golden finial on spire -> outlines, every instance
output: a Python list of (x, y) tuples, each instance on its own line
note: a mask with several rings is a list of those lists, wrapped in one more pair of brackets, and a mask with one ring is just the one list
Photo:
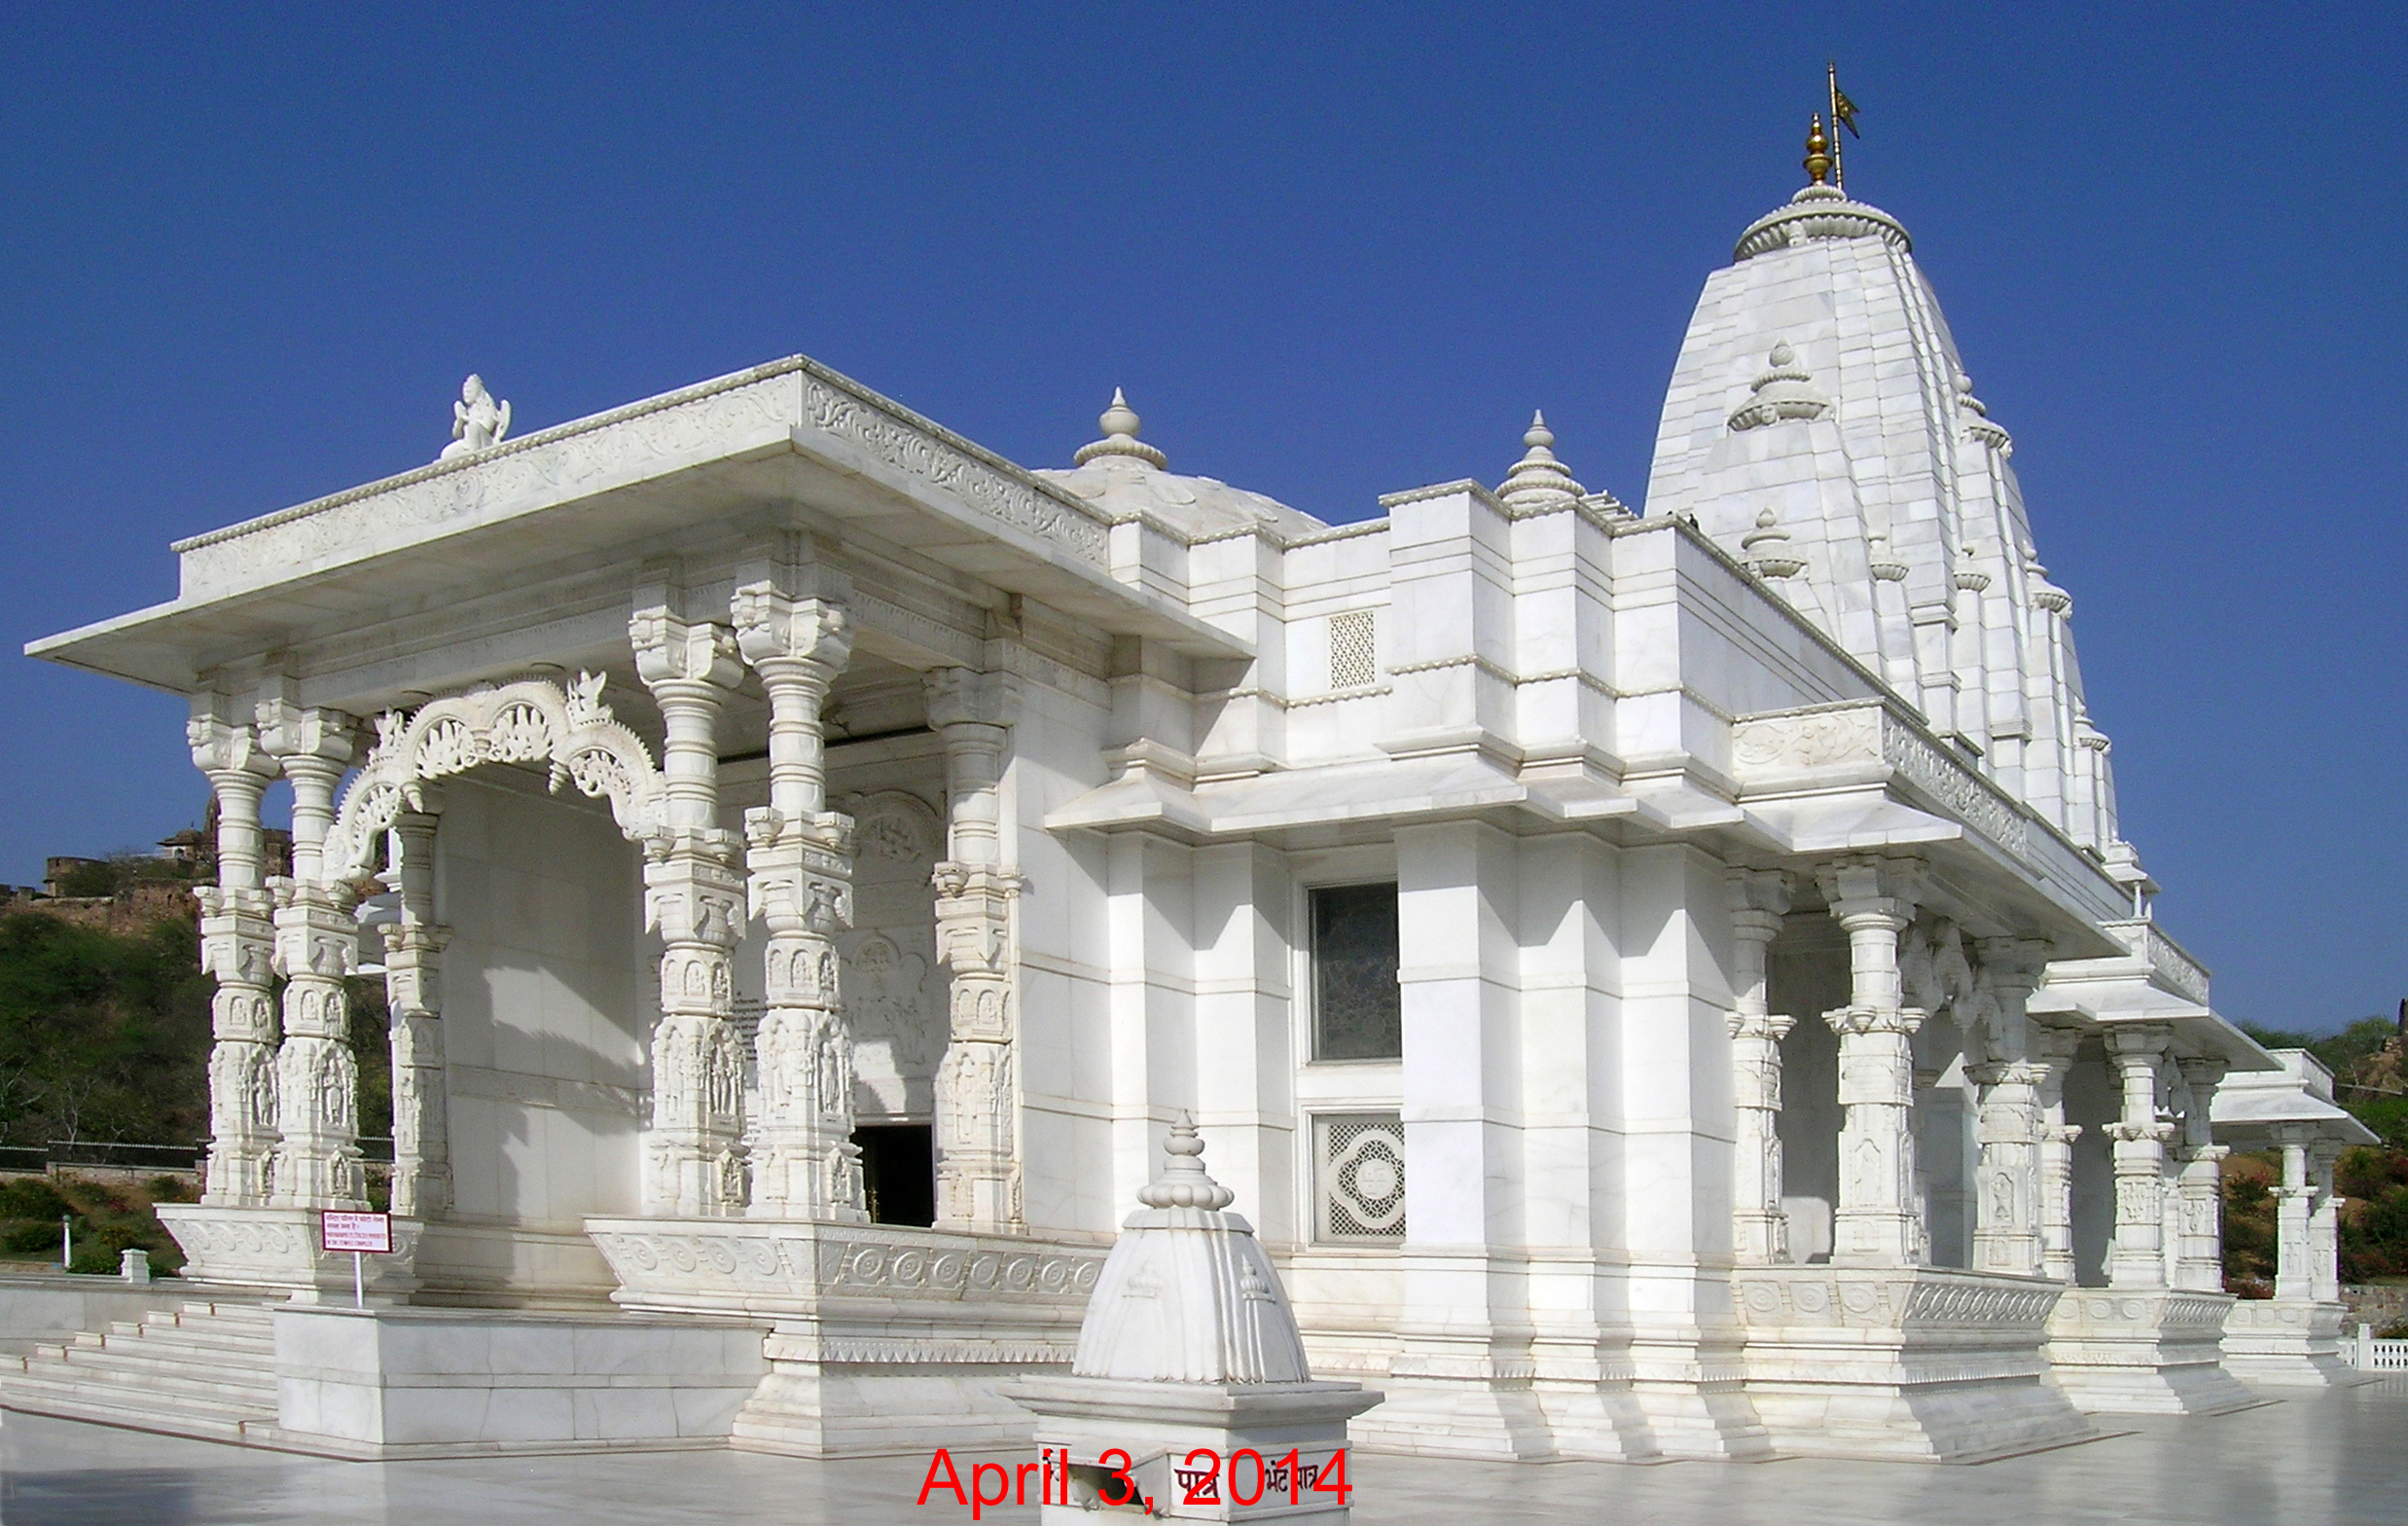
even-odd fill
[(1812, 118), (1806, 146), (1808, 151), (1802, 164), (1810, 175), (1812, 184), (1823, 185), (1832, 165), (1832, 160), (1820, 114), (1815, 114)]

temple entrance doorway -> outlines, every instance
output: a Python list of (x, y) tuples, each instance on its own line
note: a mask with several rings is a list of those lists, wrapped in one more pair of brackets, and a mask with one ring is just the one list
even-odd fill
[(866, 1204), (871, 1220), (876, 1223), (928, 1227), (935, 1221), (935, 1163), (932, 1126), (925, 1124), (886, 1124), (859, 1127), (852, 1138), (860, 1150)]

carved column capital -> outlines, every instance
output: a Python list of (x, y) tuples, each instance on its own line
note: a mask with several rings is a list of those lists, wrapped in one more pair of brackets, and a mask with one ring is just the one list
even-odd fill
[(1782, 1014), (1733, 1011), (1725, 1015), (1729, 1035), (1735, 1038), (1754, 1038), (1777, 1042), (1785, 1037), (1794, 1026), (1794, 1017)]
[(195, 766), (217, 782), (221, 776), (248, 777), (262, 783), (277, 776), (277, 759), (261, 742), (254, 719), (234, 714), (233, 703), (223, 694), (205, 693), (194, 696), (187, 725), (187, 739)]
[(2060, 1072), (2070, 1063), (2083, 1037), (2083, 1032), (2077, 1028), (2035, 1021), (2031, 1028), (2032, 1053), (2035, 1058)]
[(2031, 1062), (2000, 1061), (1968, 1066), (1965, 1072), (1968, 1078), (1984, 1088), (2002, 1086), (2038, 1088), (2050, 1074), (2047, 1065)]
[(2119, 1025), (2106, 1030), (2103, 1036), (2110, 1054), (2125, 1065), (2145, 1064), (2153, 1067), (2165, 1054), (2172, 1041), (2171, 1030), (2163, 1025), (2151, 1023)]
[(2153, 1122), (2116, 1121), (2103, 1125), (2103, 1134), (2120, 1143), (2145, 1143), (2163, 1145), (2174, 1137), (2175, 1127), (2172, 1123)]
[(1778, 933), (1780, 919), (1792, 909), (1792, 877), (1784, 870), (1733, 867), (1725, 871), (1727, 906), (1734, 915), (1735, 926), (1742, 926), (1741, 918), (1747, 919), (1743, 925), (1752, 930), (1766, 925), (1760, 919), (1770, 917), (1772, 931), (1765, 934), (1767, 940)]
[(1833, 916), (1847, 926), (1852, 918), (1895, 923), (1893, 932), (1911, 925), (1922, 893), (1925, 869), (1920, 858), (1853, 854), (1820, 865), (1815, 878)]
[(967, 725), (1008, 727), (1013, 724), (1019, 697), (1018, 680), (1009, 672), (978, 671), (961, 667), (947, 667), (928, 670), (923, 678), (929, 726), (939, 730)]
[(285, 694), (264, 693), (256, 706), (256, 725), (260, 745), (275, 757), (289, 775), (296, 765), (335, 768), (337, 778), (352, 762), (358, 750), (359, 721), (345, 712), (322, 707), (302, 707)]
[(1876, 1035), (1910, 1036), (1919, 1031), (1927, 1015), (1923, 1011), (1915, 1008), (1882, 1008), (1851, 1006), (1825, 1012), (1824, 1020), (1834, 1033), (1844, 1037)]
[(2040, 984), (2053, 948), (2047, 940), (2017, 937), (1983, 937), (1974, 942), (1985, 980), (2002, 992), (2017, 992), (2027, 996)]
[(848, 664), (855, 635), (847, 605), (830, 598), (797, 597), (766, 582), (737, 587), (732, 599), (731, 609), (737, 644), (743, 661), (758, 669), (780, 663), (810, 664), (833, 676)]
[(2229, 1072), (2230, 1063), (2221, 1057), (2181, 1057), (2175, 1063), (2185, 1082), (2195, 1090), (2212, 1093)]
[(639, 677), (656, 692), (667, 685), (703, 685), (720, 690), (733, 689), (743, 674), (735, 634), (729, 626), (709, 620), (687, 621), (663, 604), (635, 610), (629, 621), (629, 640)]

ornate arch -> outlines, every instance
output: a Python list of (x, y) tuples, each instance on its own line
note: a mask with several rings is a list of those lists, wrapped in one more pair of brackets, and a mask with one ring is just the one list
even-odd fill
[(582, 672), (566, 691), (547, 680), (527, 679), (433, 700), (413, 713), (387, 711), (376, 717), (377, 742), (344, 794), (324, 850), (327, 877), (346, 880), (370, 872), (377, 840), (404, 811), (422, 808), (422, 783), (492, 763), (544, 763), (554, 791), (571, 782), (586, 796), (608, 799), (616, 823), (629, 840), (643, 841), (660, 830), (665, 782), (645, 744), (599, 701), (606, 675)]

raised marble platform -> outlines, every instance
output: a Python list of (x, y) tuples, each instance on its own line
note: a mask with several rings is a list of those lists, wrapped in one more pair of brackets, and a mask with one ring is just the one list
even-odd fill
[(762, 1326), (736, 1321), (415, 1308), (351, 1308), (291, 1304), (273, 1310), (277, 1426), (263, 1445), (360, 1460), (634, 1450), (685, 1450), (725, 1446), (736, 1416), (766, 1371)]
[(1784, 1454), (1967, 1463), (2093, 1438), (2098, 1431), (2049, 1381), (2044, 1347), (2062, 1285), (2049, 1280), (1933, 1268), (1889, 1269), (1811, 1265), (1739, 1269), (1734, 1274), (1735, 1300), (1745, 1330), (1746, 1392), (1777, 1448)]
[(2047, 1355), (2056, 1383), (2075, 1404), (2087, 1412), (2132, 1414), (2218, 1414), (2264, 1402), (2222, 1365), (2222, 1335), (2234, 1298), (2226, 1293), (2180, 1290), (2075, 1289), (2067, 1290), (2050, 1320)]
[(743, 1316), (770, 1321), (769, 1369), (734, 1423), (732, 1443), (739, 1448), (812, 1457), (928, 1453), (931, 1448), (1022, 1445), (1031, 1433), (1031, 1418), (997, 1392), (1011, 1378), (1067, 1369), (1086, 1304), (1108, 1248), (1104, 1243), (800, 1220), (697, 1217), (590, 1219), (586, 1227), (621, 1284), (612, 1299), (632, 1312)]
[(2222, 1355), (2224, 1369), (2250, 1384), (2275, 1387), (2319, 1387), (2346, 1386), (2375, 1381), (2378, 1375), (2357, 1370), (2345, 1348), (2344, 1329), (2349, 1312), (2341, 1303), (2292, 1299), (2236, 1299), (2223, 1326)]

